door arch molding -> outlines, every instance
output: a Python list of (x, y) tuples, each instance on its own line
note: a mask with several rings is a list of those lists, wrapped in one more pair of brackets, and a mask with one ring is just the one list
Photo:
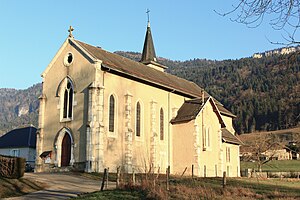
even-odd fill
[(70, 161), (70, 165), (71, 167), (74, 163), (74, 138), (72, 132), (69, 128), (65, 127), (59, 130), (57, 134), (54, 142), (55, 158), (55, 164), (57, 167), (61, 167), (62, 165), (61, 159), (62, 155), (62, 145), (63, 139), (66, 133), (69, 137), (71, 142), (71, 150)]

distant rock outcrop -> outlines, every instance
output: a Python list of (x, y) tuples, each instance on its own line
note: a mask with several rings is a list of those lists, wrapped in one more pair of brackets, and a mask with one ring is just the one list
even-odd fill
[(37, 127), (38, 125), (38, 116), (39, 102), (38, 98), (41, 94), (42, 88), (42, 84), (40, 83), (26, 89), (22, 90), (4, 88), (0, 89), (0, 135), (14, 128), (26, 125), (32, 124)]
[(297, 51), (300, 51), (300, 46), (296, 46), (294, 47), (285, 47), (272, 50), (261, 53), (254, 53), (252, 57), (254, 58), (258, 58), (267, 57), (275, 55), (283, 55), (293, 53)]

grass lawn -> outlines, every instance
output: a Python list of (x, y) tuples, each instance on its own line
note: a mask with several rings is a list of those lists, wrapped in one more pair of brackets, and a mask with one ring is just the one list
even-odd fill
[(0, 199), (8, 197), (19, 196), (33, 192), (40, 190), (44, 188), (44, 185), (38, 182), (23, 178), (17, 179), (8, 179), (6, 178), (0, 177)]
[(141, 187), (132, 188), (125, 190), (117, 190), (100, 192), (96, 192), (92, 194), (88, 194), (75, 199), (105, 199), (109, 200), (122, 199), (174, 199), (190, 200), (197, 199), (264, 199), (300, 199), (300, 179), (264, 179), (232, 178), (227, 178), (227, 186), (223, 190), (222, 183), (222, 178), (198, 178), (193, 180), (190, 178), (180, 178), (170, 180), (170, 190), (166, 191), (164, 182), (161, 182), (160, 186), (152, 187), (143, 187), (147, 189), (141, 189)]
[[(279, 172), (291, 172), (289, 171), (296, 172), (300, 172), (300, 160), (273, 160), (266, 163), (262, 166), (262, 170), (264, 171)], [(255, 162), (242, 162), (242, 160), (240, 164), (241, 166), (241, 170), (248, 169), (256, 169), (257, 171), (257, 163)]]
[(107, 191), (97, 192), (86, 195), (80, 196), (82, 197), (74, 198), (77, 199), (94, 200), (98, 199), (96, 200), (139, 200), (144, 198), (145, 194), (141, 191), (136, 190), (136, 191), (118, 190), (110, 190), (112, 191)]

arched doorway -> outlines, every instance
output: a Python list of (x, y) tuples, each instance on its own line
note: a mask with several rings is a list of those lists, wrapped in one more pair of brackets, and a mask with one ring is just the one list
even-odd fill
[(57, 167), (70, 166), (72, 166), (74, 163), (74, 141), (72, 132), (69, 128), (65, 127), (58, 132), (56, 137), (54, 141), (55, 159), (54, 163), (55, 163)]
[(68, 133), (65, 133), (65, 134), (62, 141), (61, 159), (61, 164), (62, 168), (64, 166), (68, 166), (70, 165), (71, 155), (71, 139)]

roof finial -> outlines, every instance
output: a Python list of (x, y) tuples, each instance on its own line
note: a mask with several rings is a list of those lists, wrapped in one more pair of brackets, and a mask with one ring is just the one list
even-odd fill
[(72, 36), (72, 31), (74, 31), (74, 28), (71, 26), (70, 25), (68, 32), (69, 32), (69, 36), (70, 38), (74, 38), (73, 34)]
[(148, 23), (148, 27), (150, 27), (150, 15), (149, 17), (150, 13), (149, 15), (150, 11), (148, 8), (146, 12), (147, 13)]

